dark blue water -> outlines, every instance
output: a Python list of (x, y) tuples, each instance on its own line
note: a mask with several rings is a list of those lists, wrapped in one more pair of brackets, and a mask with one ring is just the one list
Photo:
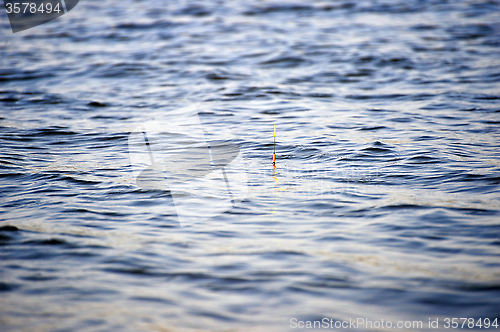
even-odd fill
[[(439, 330), (445, 330), (444, 318), (462, 317), (500, 319), (500, 7), (498, 1), (184, 1), (84, 1), (61, 19), (13, 35), (3, 9), (0, 17), (0, 326), (1, 331), (292, 331), (290, 319), (305, 321), (326, 318), (342, 321), (359, 318), (390, 321), (424, 321), (424, 331), (429, 318), (439, 319)], [(131, 131), (146, 120), (195, 103), (200, 106), (199, 116), (208, 137), (230, 133), (246, 158), (249, 196), (227, 211), (202, 222), (180, 227), (170, 191), (141, 189), (136, 185), (129, 160), (128, 139)], [(277, 124), (277, 169), (272, 169), (273, 124)]]

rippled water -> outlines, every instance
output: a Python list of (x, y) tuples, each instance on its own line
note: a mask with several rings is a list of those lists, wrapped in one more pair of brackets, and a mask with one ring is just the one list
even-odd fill
[[(500, 318), (500, 158), (500, 3), (496, 1), (258, 1), (85, 1), (56, 21), (13, 35), (5, 13), (0, 16), (0, 73), (0, 324), (2, 331), (190, 331), (289, 331), (291, 318), (302, 320), (365, 318), (376, 320), (423, 320), (451, 317)], [(249, 196), (226, 212), (202, 222), (180, 228), (170, 191), (141, 189), (135, 183), (129, 162), (127, 142), (130, 132), (143, 121), (189, 105), (199, 104), (201, 121), (208, 137), (231, 134), (246, 159)], [(273, 123), (278, 125), (276, 171), (271, 167)]]

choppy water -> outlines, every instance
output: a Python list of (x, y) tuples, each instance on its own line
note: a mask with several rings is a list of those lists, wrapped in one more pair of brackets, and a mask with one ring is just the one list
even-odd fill
[[(291, 318), (302, 320), (365, 318), (376, 320), (427, 320), (431, 318), (464, 317), (500, 319), (500, 3), (496, 1), (221, 1), (84, 1), (59, 20), (13, 35), (4, 12), (0, 16), (0, 187), (0, 326), (2, 331), (183, 331), (192, 329), (218, 331), (289, 331)], [(249, 196), (228, 211), (203, 222), (180, 228), (169, 191), (139, 189), (132, 176), (127, 147), (128, 135), (139, 122), (197, 102), (204, 111), (199, 115), (208, 136), (230, 132), (246, 158)], [(276, 171), (271, 167), (273, 122), (278, 125)]]

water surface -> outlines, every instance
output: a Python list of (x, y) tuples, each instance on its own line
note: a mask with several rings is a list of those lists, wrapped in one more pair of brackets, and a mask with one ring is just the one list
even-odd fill
[[(6, 14), (1, 14), (0, 103), (0, 323), (3, 331), (206, 331), (290, 331), (290, 319), (309, 320), (358, 318), (398, 321), (453, 317), (500, 318), (500, 187), (500, 4), (495, 1), (194, 1), (84, 1), (58, 20), (12, 35)], [(170, 191), (141, 189), (135, 184), (128, 156), (128, 135), (139, 123), (195, 103), (201, 107), (200, 118), (208, 138), (232, 140), (246, 157), (249, 195), (226, 212), (197, 224), (180, 228)], [(273, 123), (278, 125), (276, 170), (271, 167)]]

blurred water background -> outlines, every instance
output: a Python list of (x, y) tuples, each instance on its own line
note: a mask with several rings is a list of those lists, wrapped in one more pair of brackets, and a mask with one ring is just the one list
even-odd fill
[[(447, 317), (500, 318), (500, 3), (496, 1), (398, 0), (362, 1), (270, 1), (264, 0), (84, 1), (61, 19), (13, 35), (5, 12), (0, 13), (0, 330), (4, 331), (290, 331), (290, 318), (302, 320), (365, 318), (397, 321)], [(200, 223), (180, 228), (169, 191), (139, 189), (132, 176), (127, 147), (128, 134), (142, 121), (194, 103), (201, 106), (200, 119), (208, 136), (230, 132), (246, 158), (249, 196), (226, 212)], [(272, 124), (278, 124), (276, 171), (272, 167)]]

